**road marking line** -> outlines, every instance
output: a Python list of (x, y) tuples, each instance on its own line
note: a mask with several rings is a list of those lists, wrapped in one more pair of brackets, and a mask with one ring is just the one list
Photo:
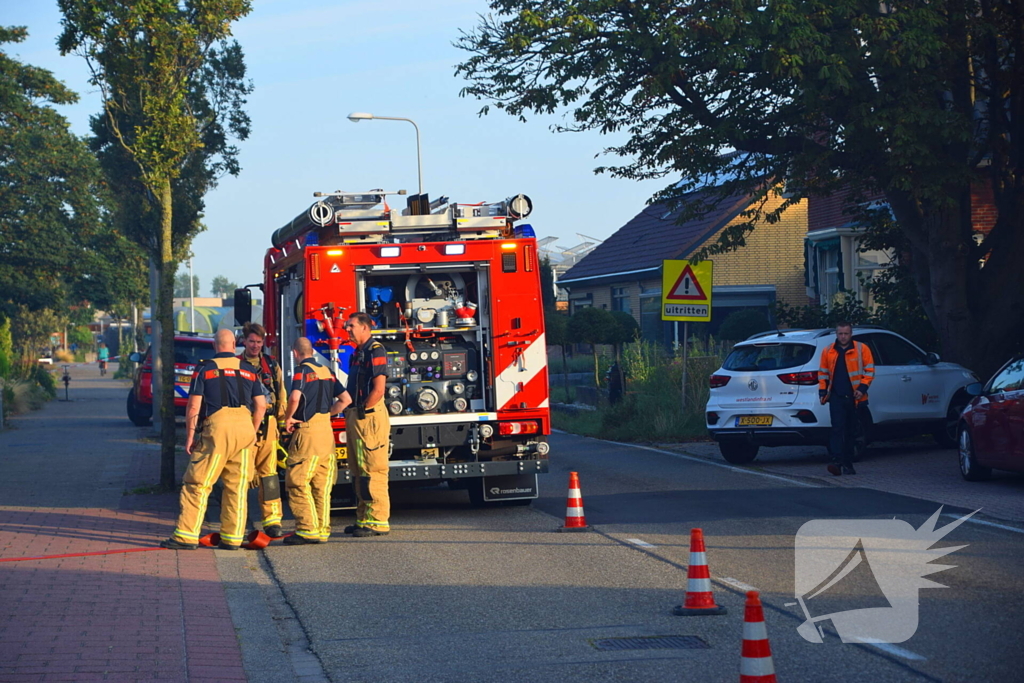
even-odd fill
[(657, 546), (646, 542), (639, 539), (633, 538), (629, 538), (624, 540), (627, 542), (636, 545), (640, 547), (649, 548), (653, 548)]
[(759, 591), (756, 587), (751, 586), (734, 578), (728, 577), (716, 577), (718, 581), (732, 586), (742, 591)]
[(863, 637), (859, 637), (858, 640), (863, 643), (879, 649), (889, 654), (905, 659), (913, 661), (927, 661), (927, 658), (905, 649), (890, 643), (880, 641), (876, 639)]
[[(1017, 533), (1024, 534), (1024, 529), (973, 518), (967, 518), (965, 521), (981, 525), (988, 526)], [(941, 516), (950, 518), (961, 519), (960, 515), (950, 513), (946, 513)]]
[(723, 464), (707, 459), (666, 450), (645, 446), (607, 440), (606, 442), (612, 444), (640, 449), (668, 455), (678, 458), (721, 468), (736, 472), (760, 476), (785, 482), (800, 486), (817, 488), (823, 486), (818, 484), (810, 483), (753, 470), (745, 469)]

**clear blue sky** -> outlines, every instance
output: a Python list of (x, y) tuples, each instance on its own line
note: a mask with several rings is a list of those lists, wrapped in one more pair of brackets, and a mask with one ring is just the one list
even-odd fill
[[(247, 107), (253, 123), (251, 137), (241, 145), (241, 175), (224, 178), (207, 199), (205, 231), (194, 240), (194, 268), (205, 296), (214, 276), (223, 275), (239, 284), (258, 283), (271, 233), (311, 205), (313, 191), (361, 191), (374, 188), (417, 190), (414, 128), (406, 122), (378, 121), (348, 122), (347, 114), (356, 111), (415, 119), (421, 129), (424, 188), (433, 199), (444, 194), (459, 202), (496, 201), (521, 191), (531, 196), (536, 207), (530, 219), (539, 236), (556, 236), (566, 249), (579, 243), (576, 232), (604, 239), (642, 209), (647, 199), (663, 185), (658, 181), (642, 183), (594, 175), (591, 169), (612, 159), (594, 159), (613, 139), (595, 134), (554, 134), (548, 128), (557, 118), (531, 117), (525, 124), (499, 111), (479, 118), (480, 101), (458, 97), (463, 83), (453, 72), (465, 54), (452, 46), (462, 29), (470, 30), (488, 9), (485, 0), (388, 0), (255, 0), (255, 11), (234, 26), (234, 35), (243, 47), (255, 89)], [(81, 56), (61, 57), (55, 46), (62, 16), (53, 0), (0, 0), (2, 24), (28, 26), (29, 40), (4, 49), (22, 61), (51, 70), (82, 97), (77, 105), (60, 108), (77, 134), (88, 134), (88, 118), (100, 110), (98, 92), (87, 83), (88, 71)]]

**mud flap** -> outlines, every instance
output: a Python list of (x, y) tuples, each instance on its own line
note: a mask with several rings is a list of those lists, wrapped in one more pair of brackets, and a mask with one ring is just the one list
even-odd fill
[(512, 500), (535, 499), (539, 496), (538, 478), (536, 474), (524, 474), (520, 475), (508, 475), (484, 477), (482, 482), (483, 488), (483, 501), (490, 502)]
[(263, 491), (263, 497), (264, 501), (280, 500), (281, 496), (280, 483), (277, 473), (273, 475), (269, 475), (261, 478), (261, 482)]

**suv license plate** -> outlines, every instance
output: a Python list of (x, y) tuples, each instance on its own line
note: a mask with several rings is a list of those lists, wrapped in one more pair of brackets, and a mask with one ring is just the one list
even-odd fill
[(736, 427), (755, 426), (771, 426), (773, 421), (773, 416), (769, 415), (760, 415), (756, 416), (740, 416), (736, 418)]

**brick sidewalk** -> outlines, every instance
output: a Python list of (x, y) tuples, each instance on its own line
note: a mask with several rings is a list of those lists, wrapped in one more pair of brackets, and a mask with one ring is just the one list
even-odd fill
[[(246, 680), (239, 647), (213, 550), (178, 552), (157, 549), (152, 551), (0, 563), (0, 681), (132, 681), (141, 680), (216, 681)], [(33, 504), (0, 505), (0, 559), (152, 547), (170, 534), (177, 505), (176, 495), (120, 495), (124, 491), (156, 482), (159, 463), (158, 449), (141, 446), (136, 439), (144, 431), (132, 426), (122, 412), (126, 390), (121, 382), (99, 377), (94, 365), (73, 367), (72, 395), (80, 399), (70, 403), (50, 403), (40, 412), (14, 419), (14, 430), (0, 433), (0, 459), (8, 474), (0, 484), (0, 501)], [(75, 500), (75, 507), (60, 505), (66, 498)]]

